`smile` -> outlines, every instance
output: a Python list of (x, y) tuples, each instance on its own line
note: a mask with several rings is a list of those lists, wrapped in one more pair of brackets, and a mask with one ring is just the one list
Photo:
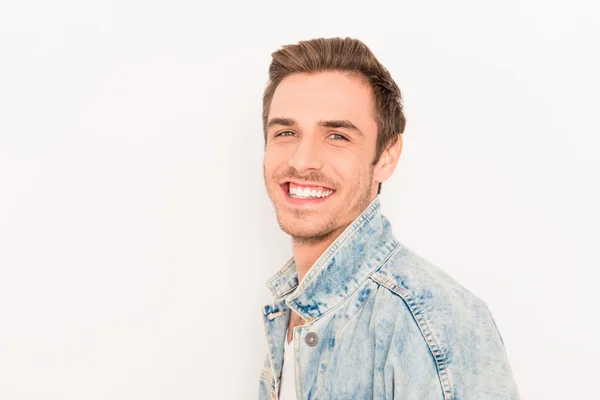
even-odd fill
[(332, 194), (334, 190), (322, 187), (304, 186), (297, 185), (289, 181), (288, 188), (288, 194), (291, 196), (289, 197), (306, 199), (307, 198), (323, 198), (328, 196)]
[(296, 204), (319, 203), (324, 201), (330, 197), (335, 193), (335, 190), (325, 187), (319, 186), (299, 185), (292, 182), (287, 182), (281, 185), (286, 197), (291, 203)]

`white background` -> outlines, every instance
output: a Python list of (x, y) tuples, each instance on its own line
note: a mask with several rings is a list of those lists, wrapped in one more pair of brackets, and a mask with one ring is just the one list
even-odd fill
[(260, 306), (271, 299), (264, 282), (292, 255), (289, 239), (279, 228), (262, 182), (261, 98), (271, 54), (281, 45), (322, 36), (351, 36), (363, 40), (393, 75), (403, 92), (407, 122), (402, 155), (394, 177), (382, 186), (382, 212), (391, 220), (395, 235), (406, 246), (442, 268), (489, 305), (502, 334), (522, 397), (529, 399), (585, 399), (597, 396), (598, 351), (599, 183), (600, 158), (598, 26), (593, 2), (519, 1), (305, 1), (239, 2), (161, 1), (18, 1), (0, 4), (0, 399), (256, 399), (259, 375), (266, 349)]

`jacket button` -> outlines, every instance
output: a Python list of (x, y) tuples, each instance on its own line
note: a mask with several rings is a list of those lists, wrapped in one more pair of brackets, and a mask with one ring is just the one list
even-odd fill
[(318, 341), (318, 336), (313, 332), (309, 332), (305, 337), (305, 342), (309, 345), (307, 346), (313, 347), (317, 345)]

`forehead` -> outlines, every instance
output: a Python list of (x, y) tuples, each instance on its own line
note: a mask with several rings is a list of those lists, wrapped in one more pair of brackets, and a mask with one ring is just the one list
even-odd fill
[(301, 123), (312, 123), (321, 119), (348, 119), (364, 131), (376, 129), (376, 122), (373, 115), (374, 103), (371, 89), (365, 82), (356, 77), (351, 76), (345, 73), (334, 71), (327, 71), (313, 74), (299, 73), (291, 74), (282, 80), (275, 91), (269, 112), (269, 117), (288, 117), (296, 119)]

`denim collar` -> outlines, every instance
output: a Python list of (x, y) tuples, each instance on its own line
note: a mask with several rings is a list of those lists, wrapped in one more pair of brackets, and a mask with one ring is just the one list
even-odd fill
[[(392, 233), (390, 222), (381, 212), (379, 194), (365, 209), (331, 244), (310, 268), (300, 285), (298, 285), (298, 275), (293, 257), (272, 277), (266, 283), (276, 301), (286, 297), (282, 307), (287, 306), (309, 322), (322, 316), (334, 308), (347, 298), (374, 272), (383, 264), (399, 244)], [(273, 307), (267, 306), (264, 309), (265, 314), (276, 311)]]

